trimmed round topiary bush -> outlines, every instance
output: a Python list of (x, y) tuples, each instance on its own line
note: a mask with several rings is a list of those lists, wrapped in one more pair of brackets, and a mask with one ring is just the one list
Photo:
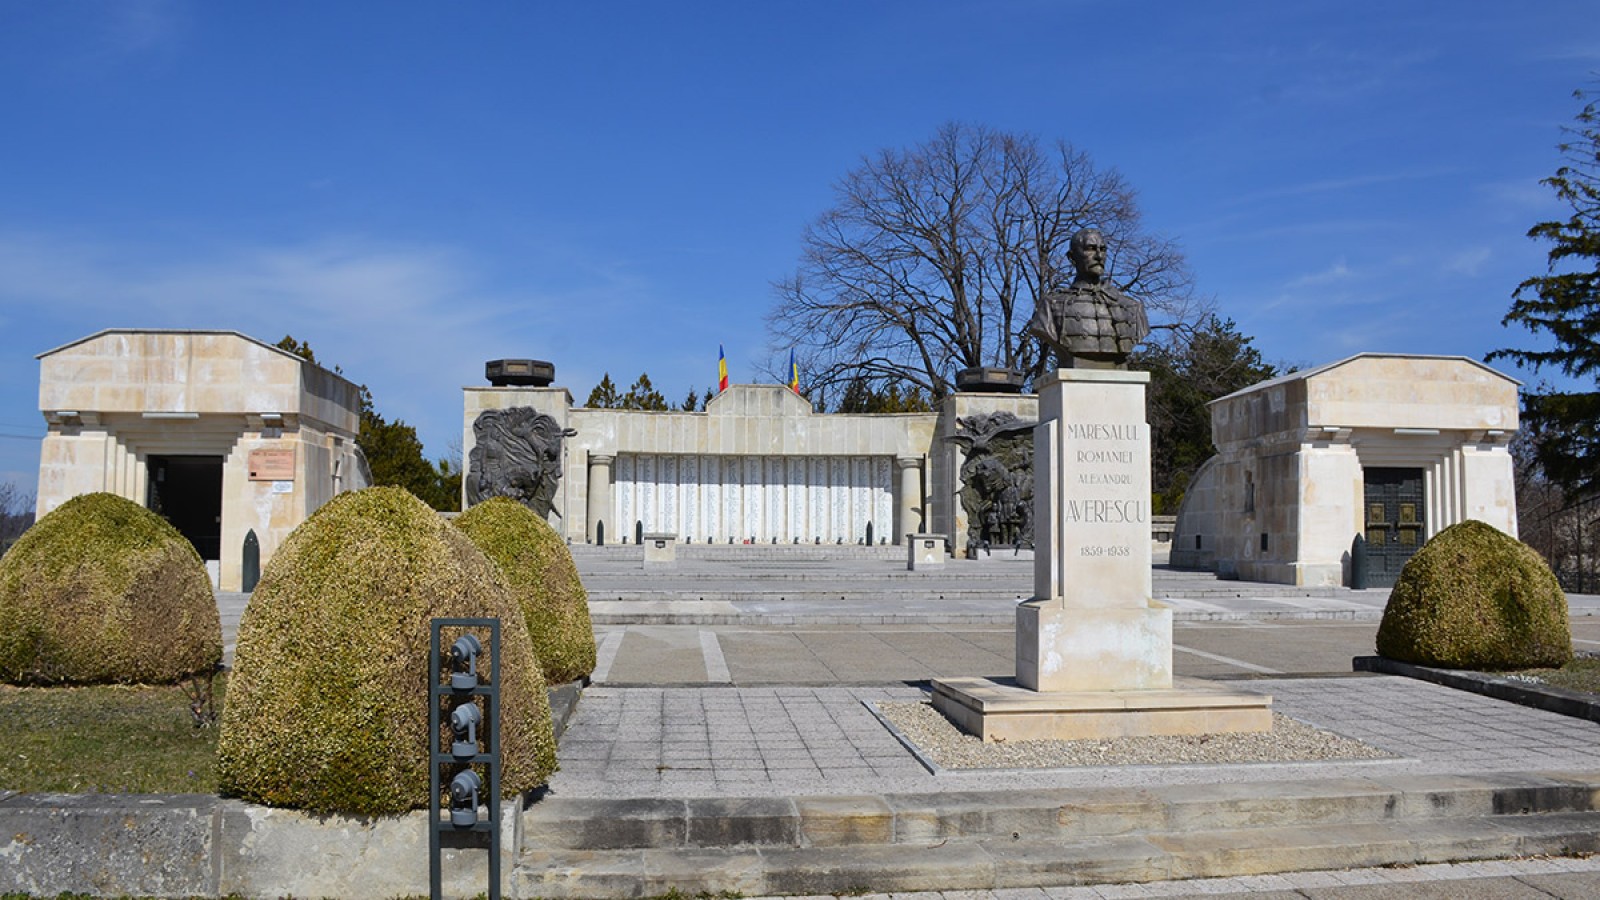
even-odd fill
[(0, 681), (17, 684), (170, 683), (215, 669), (222, 655), (220, 622), (213, 589), (203, 563), (189, 541), (158, 515), (126, 499), (106, 492), (75, 496), (39, 520), (0, 560)]
[(455, 519), (455, 524), (500, 568), (523, 612), (546, 681), (559, 684), (589, 675), (596, 665), (596, 646), (585, 592), (569, 549), (553, 528), (531, 509), (502, 496), (475, 505)]
[[(496, 672), (500, 687), (502, 787), (507, 796), (542, 785), (555, 768), (555, 745), (546, 689), (521, 614), (494, 565), (464, 535), (404, 489), (387, 487), (338, 495), (301, 524), (274, 554), (243, 615), (218, 745), (218, 775), (224, 793), (259, 803), (325, 813), (368, 815), (396, 814), (429, 805), (428, 679), (430, 620), (436, 617), (496, 617), (501, 620), (501, 660), (490, 662), (487, 633), (479, 673)], [(445, 629), (445, 647), (460, 631)]]
[(1525, 544), (1480, 521), (1469, 520), (1442, 530), (1408, 561), (1390, 595), (1377, 636), (1377, 650), (1383, 657), (1435, 667), (1495, 670), (1561, 666), (1572, 659), (1567, 601), (1554, 575), (1540, 555)]

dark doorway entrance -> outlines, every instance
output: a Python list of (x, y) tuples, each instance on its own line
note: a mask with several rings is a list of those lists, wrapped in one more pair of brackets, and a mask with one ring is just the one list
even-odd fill
[(147, 458), (148, 483), (147, 506), (162, 516), (190, 541), (203, 560), (220, 560), (220, 554), (223, 458), (208, 456), (152, 456)]
[(1425, 533), (1423, 470), (1419, 468), (1364, 468), (1365, 527), (1368, 555), (1368, 586), (1373, 587), (1393, 586), (1406, 562), (1421, 546)]

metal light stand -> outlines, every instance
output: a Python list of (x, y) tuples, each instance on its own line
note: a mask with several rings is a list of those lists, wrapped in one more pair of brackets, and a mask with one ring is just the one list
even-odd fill
[[(435, 900), (442, 900), (442, 836), (486, 832), (489, 836), (489, 900), (499, 900), (501, 893), (501, 777), (499, 724), (500, 676), (500, 621), (496, 618), (436, 618), (431, 620), (429, 683), (430, 797), (429, 814), (430, 896)], [(455, 825), (450, 809), (441, 814), (441, 792), (450, 782), (440, 777), (442, 767), (463, 765), (484, 767), (488, 775), (487, 820), (478, 819), (473, 807), (474, 822), (469, 825)], [(441, 705), (446, 698), (457, 701), (455, 707), (476, 703), (475, 697), (483, 697), (482, 726), (487, 732), (485, 752), (458, 757), (451, 746), (441, 750)], [(492, 666), (488, 675), (470, 679), (442, 664), (441, 637), (443, 628), (489, 629), (488, 656)]]

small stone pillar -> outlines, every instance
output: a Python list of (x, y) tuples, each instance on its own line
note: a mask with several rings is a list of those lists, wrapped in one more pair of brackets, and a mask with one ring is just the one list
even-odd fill
[(910, 533), (918, 532), (924, 527), (919, 510), (924, 507), (922, 495), (921, 461), (920, 457), (897, 457), (894, 462), (898, 472), (893, 539), (896, 544), (902, 543)]
[(908, 569), (914, 571), (927, 568), (944, 566), (946, 554), (946, 534), (911, 533), (906, 536), (908, 552)]
[(644, 550), (644, 562), (646, 566), (675, 564), (676, 559), (676, 551), (677, 535), (670, 533), (644, 533), (641, 540)]
[[(587, 500), (585, 529), (587, 542), (594, 543), (597, 539), (596, 529), (597, 523), (610, 519), (612, 506), (612, 472), (615, 456), (605, 454), (589, 454), (588, 459)], [(613, 522), (608, 531), (615, 535), (620, 533)]]

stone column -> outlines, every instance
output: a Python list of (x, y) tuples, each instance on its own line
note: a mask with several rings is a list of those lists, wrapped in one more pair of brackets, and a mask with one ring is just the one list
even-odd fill
[(962, 484), (962, 470), (966, 460), (966, 453), (959, 444), (948, 442), (945, 449), (946, 471), (945, 484), (936, 486), (935, 494), (942, 497), (945, 513), (939, 522), (932, 526), (932, 530), (946, 533), (955, 558), (960, 559), (966, 557), (969, 523), (961, 495)]
[(622, 534), (617, 523), (610, 521), (612, 517), (612, 472), (615, 455), (590, 453), (588, 459), (587, 504), (585, 530), (586, 541), (592, 543), (596, 540), (596, 524), (605, 521), (605, 540), (609, 543), (618, 543)]
[(908, 533), (924, 531), (924, 527), (920, 512), (925, 506), (922, 496), (921, 461), (920, 457), (897, 457), (894, 462), (899, 475), (896, 498), (893, 543), (902, 546)]

